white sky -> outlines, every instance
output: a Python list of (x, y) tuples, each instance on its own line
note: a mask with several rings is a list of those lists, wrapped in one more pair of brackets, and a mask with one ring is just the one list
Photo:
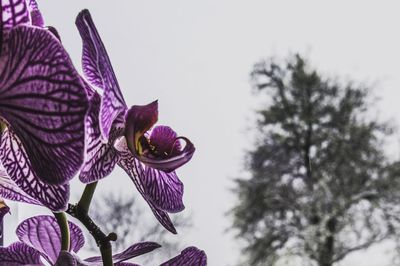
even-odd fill
[[(257, 1), (213, 0), (191, 1), (177, 0), (73, 1), (48, 1), (40, 0), (39, 4), (47, 23), (57, 28), (65, 45), (77, 67), (80, 67), (81, 41), (74, 24), (75, 17), (81, 9), (86, 8), (90, 10), (108, 51), (122, 90), (129, 105), (147, 103), (159, 98), (160, 123), (170, 125), (181, 134), (189, 137), (195, 143), (197, 150), (193, 161), (178, 171), (185, 186), (185, 202), (188, 212), (193, 214), (194, 229), (183, 238), (188, 245), (195, 245), (207, 251), (210, 266), (233, 265), (239, 258), (239, 250), (230, 234), (223, 233), (230, 226), (230, 220), (224, 215), (233, 205), (234, 198), (228, 189), (232, 187), (232, 178), (242, 175), (244, 149), (249, 148), (252, 142), (249, 130), (253, 125), (253, 111), (260, 106), (255, 96), (251, 94), (248, 74), (258, 60), (272, 56), (284, 57), (290, 52), (301, 52), (309, 56), (313, 65), (325, 73), (365, 82), (376, 85), (376, 93), (382, 97), (380, 105), (381, 115), (399, 124), (400, 114), (398, 106), (400, 79), (400, 18), (399, 13), (400, 3), (395, 1), (284, 1)], [(366, 266), (391, 265), (387, 257), (388, 245), (383, 245), (366, 252), (359, 252), (346, 259), (340, 266), (361, 265)], [(100, 192), (110, 189), (118, 193), (137, 193), (127, 176), (118, 169), (101, 184)], [(19, 210), (19, 220), (29, 215), (31, 207), (24, 206)]]

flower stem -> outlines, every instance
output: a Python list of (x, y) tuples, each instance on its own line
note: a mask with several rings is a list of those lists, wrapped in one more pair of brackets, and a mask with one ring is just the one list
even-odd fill
[(64, 251), (69, 251), (70, 249), (70, 233), (69, 229), (68, 220), (64, 211), (59, 213), (54, 213), (55, 217), (60, 228), (61, 236), (61, 250)]
[(95, 240), (100, 249), (103, 261), (104, 266), (113, 266), (112, 255), (112, 250), (110, 241), (114, 241), (118, 238), (115, 233), (110, 233), (107, 237), (101, 230), (90, 217), (87, 213), (86, 210), (81, 207), (79, 203), (75, 205), (69, 204), (66, 212), (73, 217), (79, 220), (86, 228)]
[(88, 213), (93, 196), (98, 182), (96, 180), (96, 182), (88, 184), (86, 186), (78, 203), (81, 209), (87, 213)]

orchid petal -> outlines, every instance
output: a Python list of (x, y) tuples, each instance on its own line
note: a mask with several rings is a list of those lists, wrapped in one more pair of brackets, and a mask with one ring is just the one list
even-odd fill
[(183, 265), (200, 266), (206, 266), (207, 264), (207, 257), (204, 251), (197, 249), (199, 248), (193, 247), (188, 247), (181, 252), (181, 254), (167, 261), (160, 265), (161, 266), (179, 266)]
[(84, 124), (87, 107), (87, 98), (78, 74), (75, 70), (68, 55), (57, 39), (47, 30), (34, 27), (18, 26), (9, 32), (6, 49), (0, 57), (0, 116), (5, 119), (21, 141), (29, 157), (34, 171), (40, 179), (50, 184), (63, 184), (74, 176), (83, 162), (85, 142), (84, 135)]
[[(46, 259), (51, 263), (55, 263), (61, 250), (61, 235), (58, 223), (54, 216), (36, 216), (23, 221), (17, 228), (17, 235), (20, 241), (34, 248), (44, 254)], [(69, 223), (71, 241), (70, 248), (71, 251), (77, 252), (84, 246), (84, 237), (80, 228), (76, 225), (70, 222)]]
[(125, 262), (119, 262), (121, 263), (116, 263), (115, 266), (139, 266), (141, 265), (133, 263)]
[(15, 184), (7, 174), (5, 170), (0, 165), (0, 197), (10, 200), (15, 201), (38, 205), (42, 205), (39, 200), (34, 199), (27, 194)]
[(70, 252), (65, 251), (61, 251), (56, 262), (54, 266), (103, 266), (97, 264), (87, 263), (81, 260), (77, 255)]
[(28, 7), (30, 11), (31, 21), (32, 25), (40, 27), (44, 27), (45, 25), (43, 17), (39, 9), (36, 1), (34, 0), (29, 0), (29, 2)]
[(144, 174), (139, 176), (143, 185), (145, 193), (157, 208), (164, 210), (171, 213), (179, 212), (184, 210), (183, 197), (183, 184), (178, 178), (175, 172), (168, 173), (145, 166)]
[(0, 247), (0, 266), (13, 266), (34, 265), (42, 265), (40, 258), (40, 252), (29, 246), (23, 243), (17, 242), (7, 247)]
[[(0, 160), (3, 166), (11, 180), (3, 183), (0, 190), (3, 197), (11, 200), (22, 201), (29, 203), (44, 205), (53, 211), (61, 211), (66, 209), (68, 204), (70, 189), (69, 185), (49, 185), (41, 181), (32, 170), (32, 165), (24, 148), (19, 140), (10, 129), (6, 129), (1, 136), (0, 143)], [(17, 185), (19, 189), (13, 185)]]
[(156, 207), (153, 203), (148, 197), (144, 189), (144, 185), (143, 185), (139, 176), (144, 174), (143, 172), (143, 168), (140, 164), (140, 162), (135, 159), (130, 153), (120, 153), (121, 158), (118, 164), (129, 176), (135, 185), (139, 192), (143, 197), (149, 205), (155, 216), (160, 223), (162, 225), (169, 231), (174, 234), (178, 233), (177, 232), (167, 212)]
[(101, 100), (101, 96), (82, 78), (83, 85), (84, 83), (86, 93), (89, 99), (89, 107), (86, 119), (86, 128), (87, 132), (86, 133), (87, 140), (86, 141), (87, 145), (87, 149), (86, 153), (99, 145), (101, 134), (99, 126), (99, 120), (98, 116), (100, 108)]
[(0, 0), (1, 22), (2, 20), (3, 29), (7, 29), (12, 28), (18, 25), (25, 24), (30, 24), (30, 16), (29, 11), (26, 4), (26, 0)]
[[(98, 120), (96, 115), (96, 110), (98, 110), (95, 105), (97, 101), (93, 102), (94, 106), (90, 108), (87, 120), (88, 135), (86, 157), (85, 162), (81, 169), (80, 176), (80, 180), (84, 183), (91, 183), (99, 180), (107, 176), (111, 173), (119, 159), (118, 155), (114, 148), (110, 143), (113, 143), (115, 139), (123, 133), (123, 121), (117, 117), (110, 132), (109, 143), (104, 144), (101, 139), (98, 128)], [(97, 98), (95, 93), (93, 98)]]
[(54, 266), (77, 266), (77, 262), (75, 257), (70, 253), (66, 251), (60, 251), (59, 255), (55, 263), (54, 262)]
[[(142, 243), (137, 243), (131, 246), (123, 252), (113, 255), (113, 262), (115, 263), (119, 263), (130, 259), (150, 252), (162, 246), (154, 242), (140, 242)], [(91, 262), (96, 263), (102, 262), (102, 257), (100, 256), (95, 256), (97, 257), (92, 257), (84, 260), (87, 262)]]
[[(173, 171), (188, 162), (194, 154), (195, 148), (191, 141), (184, 137), (175, 137), (174, 141), (170, 138), (177, 135), (174, 131), (168, 127), (156, 127), (156, 133), (150, 137), (150, 143), (143, 143), (143, 138), (146, 132), (154, 125), (157, 120), (157, 101), (144, 106), (132, 106), (128, 111), (126, 117), (126, 122), (125, 135), (129, 149), (136, 158), (148, 166), (168, 173)], [(143, 146), (144, 144), (151, 146), (152, 142), (158, 146), (153, 146), (155, 150)], [(179, 141), (184, 140), (186, 144), (182, 151)], [(166, 146), (171, 148), (169, 153), (165, 154), (165, 150)], [(157, 148), (161, 148), (161, 150), (157, 152)]]
[(82, 183), (91, 183), (99, 180), (109, 175), (112, 171), (117, 163), (119, 159), (117, 154), (115, 150), (112, 146), (108, 144), (103, 144), (101, 142), (99, 148), (92, 151), (88, 151), (88, 160), (84, 164), (81, 170), (79, 177)]
[(108, 140), (112, 125), (119, 114), (124, 113), (127, 108), (125, 101), (121, 92), (106, 50), (88, 10), (84, 10), (79, 13), (76, 20), (76, 24), (81, 36), (83, 43), (83, 49), (82, 62), (84, 74), (91, 83), (103, 89), (104, 90), (100, 109), (100, 128), (104, 139)]

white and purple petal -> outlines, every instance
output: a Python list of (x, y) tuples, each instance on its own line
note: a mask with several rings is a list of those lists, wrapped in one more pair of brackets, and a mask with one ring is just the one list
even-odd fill
[(41, 263), (40, 256), (41, 256), (40, 252), (33, 248), (25, 244), (20, 242), (16, 242), (7, 247), (0, 247), (0, 266), (12, 266), (35, 265), (44, 265)]
[[(9, 182), (4, 179), (4, 184), (2, 188), (3, 197), (11, 200), (22, 201), (29, 203), (38, 204), (45, 206), (53, 211), (62, 211), (66, 209), (68, 203), (70, 191), (69, 184), (61, 185), (49, 185), (40, 180), (32, 170), (32, 166), (27, 154), (20, 141), (10, 129), (5, 129), (0, 139), (0, 160), (7, 174), (11, 179)], [(18, 186), (18, 190), (14, 185), (14, 184)]]
[[(51, 216), (46, 216), (36, 216), (23, 221), (17, 228), (17, 235), (20, 241), (34, 248), (43, 254), (47, 261), (53, 264), (56, 262), (61, 250), (61, 233), (55, 217)], [(76, 253), (83, 247), (85, 241), (81, 229), (76, 225), (70, 222), (69, 221), (70, 235), (71, 239), (70, 250)]]
[(15, 201), (38, 205), (42, 205), (43, 204), (39, 201), (31, 197), (27, 194), (15, 184), (7, 174), (5, 170), (0, 165), (0, 197), (10, 200)]
[[(108, 143), (104, 143), (100, 137), (96, 138), (90, 138), (88, 141), (86, 156), (85, 161), (81, 169), (80, 176), (79, 174), (80, 180), (84, 183), (91, 183), (99, 180), (109, 175), (112, 171), (119, 160), (119, 156), (112, 144), (117, 138), (123, 134), (123, 122), (119, 121), (122, 119), (117, 118), (114, 122), (113, 126), (111, 130)], [(96, 127), (95, 120), (91, 119), (88, 126), (92, 128)], [(91, 129), (92, 132), (96, 131), (95, 129)]]
[(84, 74), (91, 83), (103, 89), (103, 93), (99, 116), (100, 120), (100, 129), (105, 140), (108, 140), (112, 125), (114, 121), (120, 114), (125, 112), (127, 108), (125, 101), (119, 87), (116, 77), (105, 48), (88, 10), (84, 10), (79, 13), (76, 20), (76, 24), (81, 36), (83, 43), (83, 49), (82, 62)]
[[(140, 242), (142, 243), (137, 243), (131, 246), (122, 252), (117, 254), (113, 255), (113, 262), (115, 263), (119, 263), (150, 252), (156, 249), (161, 247), (160, 245), (154, 242)], [(95, 256), (97, 257), (92, 257), (84, 260), (87, 262), (97, 263), (102, 262), (102, 257), (100, 256)]]
[(137, 189), (149, 205), (153, 213), (157, 219), (160, 223), (162, 225), (169, 231), (174, 234), (178, 233), (177, 232), (167, 212), (156, 207), (152, 201), (149, 198), (144, 189), (144, 185), (143, 185), (139, 176), (144, 174), (143, 169), (139, 162), (133, 157), (131, 153), (124, 152), (120, 152), (121, 159), (118, 164), (129, 176), (135, 185)]
[(84, 159), (85, 138), (84, 125), (88, 103), (84, 87), (67, 53), (57, 39), (47, 30), (35, 27), (23, 26), (19, 25), (8, 32), (8, 38), (3, 48), (0, 60), (0, 116), (5, 119), (21, 141), (30, 160), (34, 171), (40, 179), (50, 184), (63, 184), (72, 178), (80, 167)]
[(45, 25), (45, 23), (42, 15), (38, 7), (36, 0), (27, 0), (29, 1), (28, 8), (30, 13), (31, 21), (32, 25), (40, 27), (44, 27)]
[(109, 175), (112, 171), (117, 163), (119, 159), (118, 155), (113, 146), (108, 144), (104, 144), (100, 142), (98, 148), (93, 151), (93, 150), (88, 151), (87, 159), (82, 167), (79, 177), (82, 183), (91, 183), (99, 180)]
[(26, 0), (0, 0), (2, 29), (9, 29), (22, 24), (29, 24), (31, 23), (29, 10), (27, 5)]
[(157, 208), (161, 209), (170, 213), (175, 213), (184, 210), (183, 197), (183, 193), (184, 187), (182, 182), (180, 181), (175, 172), (166, 173), (162, 171), (146, 166), (144, 166), (143, 174), (139, 176), (143, 185), (144, 191), (149, 199)]
[(160, 266), (180, 266), (184, 265), (197, 266), (206, 266), (207, 264), (207, 257), (204, 251), (201, 250), (195, 247), (188, 247), (181, 252), (181, 254), (161, 264)]

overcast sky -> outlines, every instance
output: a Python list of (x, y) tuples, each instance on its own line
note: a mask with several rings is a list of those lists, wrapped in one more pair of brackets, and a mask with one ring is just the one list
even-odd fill
[[(185, 203), (188, 213), (192, 214), (194, 227), (184, 238), (185, 243), (203, 248), (207, 252), (210, 266), (233, 265), (239, 258), (239, 249), (231, 235), (224, 232), (230, 226), (230, 220), (225, 214), (233, 206), (234, 198), (230, 191), (233, 177), (243, 176), (244, 149), (252, 147), (251, 128), (254, 124), (254, 111), (261, 104), (251, 92), (249, 73), (258, 60), (272, 56), (285, 57), (291, 52), (301, 52), (309, 57), (312, 64), (328, 75), (364, 82), (375, 85), (377, 95), (381, 96), (379, 116), (392, 119), (399, 125), (400, 113), (399, 105), (400, 71), (400, 28), (399, 3), (395, 1), (289, 1), (181, 0), (71, 1), (38, 1), (47, 23), (57, 28), (65, 45), (77, 67), (80, 68), (81, 41), (74, 24), (75, 17), (82, 8), (89, 8), (107, 49), (124, 95), (128, 105), (149, 103), (155, 99), (159, 100), (159, 123), (169, 125), (180, 134), (188, 137), (195, 143), (197, 150), (193, 160), (178, 171), (181, 179), (185, 184)], [(360, 252), (349, 257), (340, 265), (389, 266), (390, 245), (385, 244), (365, 252)], [(129, 179), (121, 170), (117, 170), (100, 185), (99, 193), (110, 190), (120, 193), (138, 193)], [(20, 206), (18, 219), (22, 220), (31, 213), (32, 207)], [(397, 140), (393, 147), (392, 154), (399, 153)], [(75, 192), (83, 186), (74, 185)], [(12, 224), (12, 219), (7, 217), (8, 224)], [(5, 240), (13, 241), (9, 234)]]

